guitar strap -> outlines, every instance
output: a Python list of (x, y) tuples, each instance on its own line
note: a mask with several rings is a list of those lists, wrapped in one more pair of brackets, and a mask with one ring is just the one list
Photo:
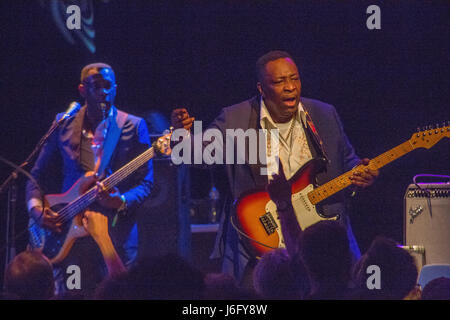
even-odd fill
[(98, 171), (97, 171), (99, 175), (102, 175), (109, 164), (110, 161), (113, 154), (121, 133), (123, 127), (129, 114), (122, 111), (116, 109), (116, 111), (112, 118), (116, 121), (112, 121), (109, 125), (108, 131), (103, 145), (103, 154)]
[(313, 122), (312, 119), (307, 111), (306, 110), (301, 112), (301, 116), (302, 122), (304, 129), (308, 131), (313, 138), (316, 145), (317, 145), (321, 152), (323, 157), (329, 162), (329, 160), (325, 151), (323, 142), (319, 135)]

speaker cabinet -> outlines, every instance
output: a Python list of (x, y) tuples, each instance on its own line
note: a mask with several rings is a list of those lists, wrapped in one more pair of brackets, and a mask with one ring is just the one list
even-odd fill
[(189, 255), (190, 245), (189, 200), (189, 170), (184, 166), (174, 166), (169, 156), (168, 158), (156, 158), (153, 160), (154, 184), (152, 192), (148, 199), (144, 202), (140, 209), (137, 217), (139, 237), (139, 256), (157, 256), (169, 253), (175, 253), (185, 257)]
[[(139, 257), (151, 257), (163, 255), (169, 253), (179, 254), (199, 269), (205, 272), (220, 272), (220, 267), (218, 259), (213, 260), (209, 258), (214, 246), (218, 225), (214, 223), (210, 224), (207, 220), (207, 215), (210, 210), (209, 200), (201, 201), (202, 206), (194, 206), (198, 202), (191, 200), (191, 181), (199, 178), (198, 172), (193, 172), (189, 166), (174, 166), (170, 158), (157, 158), (153, 160), (154, 182), (152, 193), (141, 206), (137, 217), (139, 238), (139, 248), (138, 253)], [(206, 184), (203, 177), (202, 182), (207, 191), (210, 187), (210, 180)]]
[(220, 259), (211, 259), (210, 256), (213, 251), (214, 246), (219, 225), (217, 224), (191, 224), (191, 231), (192, 235), (191, 242), (191, 262), (199, 269), (205, 273), (217, 273), (221, 271)]
[(419, 271), (424, 264), (450, 264), (450, 184), (439, 183), (431, 184), (420, 183), (409, 185), (405, 193), (404, 200), (404, 242), (407, 248), (417, 258)]

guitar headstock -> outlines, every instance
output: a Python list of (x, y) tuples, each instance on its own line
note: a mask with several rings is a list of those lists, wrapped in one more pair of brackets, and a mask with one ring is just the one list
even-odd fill
[(411, 137), (410, 142), (413, 148), (425, 148), (429, 149), (433, 146), (443, 138), (446, 137), (450, 137), (450, 121), (446, 121), (441, 126), (437, 125), (433, 126), (428, 126), (422, 129), (418, 128), (418, 132), (414, 133)]
[(168, 133), (166, 133), (155, 141), (154, 141), (152, 145), (154, 149), (158, 154), (168, 156), (170, 155), (172, 150), (171, 151), (170, 143), (172, 132), (172, 127), (169, 133), (168, 130), (164, 131)]

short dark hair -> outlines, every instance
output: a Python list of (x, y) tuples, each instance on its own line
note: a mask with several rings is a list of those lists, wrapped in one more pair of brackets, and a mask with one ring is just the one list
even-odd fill
[(134, 300), (148, 299), (165, 300), (197, 300), (201, 298), (204, 290), (204, 276), (202, 272), (196, 268), (184, 258), (174, 253), (169, 253), (159, 256), (143, 256), (130, 268), (125, 279), (121, 279), (103, 292), (103, 297), (112, 297), (108, 290), (117, 290), (118, 287), (125, 292), (121, 297), (125, 296), (129, 299)]
[(16, 256), (7, 267), (5, 274), (5, 291), (8, 293), (17, 295), (20, 299), (48, 299), (52, 297), (54, 292), (54, 281), (52, 265), (48, 259), (41, 253), (37, 251), (24, 251)]
[(418, 273), (417, 267), (413, 256), (405, 249), (398, 247), (397, 243), (393, 240), (384, 236), (377, 236), (372, 242), (369, 248), (356, 264), (354, 271), (354, 277), (358, 286), (362, 289), (367, 290), (367, 280), (370, 275), (366, 272), (369, 265), (377, 265), (382, 272), (381, 281), (381, 289), (377, 293), (387, 299), (404, 299), (416, 285)]
[(352, 264), (352, 254), (350, 249), (348, 237), (346, 228), (337, 221), (323, 220), (305, 229), (301, 237), (301, 251), (300, 253), (307, 268), (310, 273), (311, 279), (319, 283), (330, 281), (336, 284), (346, 284), (350, 277)]
[(263, 77), (263, 74), (265, 67), (269, 62), (284, 58), (288, 58), (295, 62), (291, 55), (287, 52), (278, 50), (274, 50), (267, 53), (262, 56), (257, 60), (256, 65), (256, 73), (257, 81), (261, 81)]
[(450, 300), (450, 278), (441, 277), (432, 280), (426, 284), (422, 291), (421, 300)]
[(295, 261), (290, 258), (286, 249), (279, 248), (268, 252), (263, 255), (256, 265), (253, 272), (253, 281), (256, 292), (264, 299), (302, 299), (309, 293), (310, 287), (308, 275), (307, 271), (301, 260), (297, 259)]
[(94, 69), (99, 72), (101, 70), (106, 68), (112, 70), (114, 75), (114, 71), (111, 66), (105, 63), (99, 62), (95, 63), (89, 64), (82, 68), (80, 79), (81, 83), (86, 79), (90, 70)]

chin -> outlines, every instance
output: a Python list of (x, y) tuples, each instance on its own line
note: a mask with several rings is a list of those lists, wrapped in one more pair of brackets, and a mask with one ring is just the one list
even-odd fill
[(297, 113), (298, 109), (296, 105), (295, 107), (288, 107), (287, 109), (286, 116), (292, 116)]

